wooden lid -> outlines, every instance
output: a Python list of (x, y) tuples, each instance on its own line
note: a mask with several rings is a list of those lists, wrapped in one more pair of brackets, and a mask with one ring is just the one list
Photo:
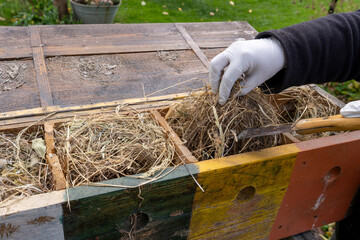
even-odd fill
[(143, 99), (187, 92), (203, 87), (207, 80), (209, 60), (238, 38), (253, 39), (257, 32), (246, 22), (210, 22), (208, 23), (118, 24), (100, 25), (68, 25), (46, 26), (12, 27), (0, 27), (0, 104), (0, 118), (10, 116), (8, 112), (28, 110), (35, 109), (60, 109), (83, 105), (90, 105), (127, 99), (143, 98)]

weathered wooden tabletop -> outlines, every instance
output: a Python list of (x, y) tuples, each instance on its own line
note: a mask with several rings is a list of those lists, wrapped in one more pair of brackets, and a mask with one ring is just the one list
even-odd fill
[(111, 101), (124, 99), (156, 96), (190, 91), (204, 86), (207, 80), (208, 60), (225, 48), (238, 38), (251, 39), (255, 37), (256, 32), (247, 22), (220, 22), (214, 23), (152, 24), (150, 28), (148, 24), (79, 25), (38, 26), (20, 27), (0, 27), (0, 103), (0, 112), (5, 112), (58, 105), (62, 107)]

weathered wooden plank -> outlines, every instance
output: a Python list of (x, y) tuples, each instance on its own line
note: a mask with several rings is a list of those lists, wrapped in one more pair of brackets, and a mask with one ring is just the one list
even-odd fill
[(149, 51), (189, 49), (188, 45), (177, 31), (173, 24), (141, 24), (115, 24), (113, 25), (97, 25), (87, 26), (83, 25), (61, 26), (42, 26), (40, 29), (42, 38), (45, 44), (44, 51), (46, 56), (72, 55), (87, 54), (114, 53), (142, 52)]
[(158, 96), (177, 93), (189, 92), (203, 87), (208, 77), (207, 70), (193, 52), (189, 51), (171, 51), (169, 52), (144, 53), (138, 54), (117, 54), (105, 56), (60, 57), (47, 59), (46, 63), (55, 105), (66, 106), (70, 106), (111, 101), (115, 99), (122, 99), (148, 97)]
[(184, 38), (191, 48), (201, 61), (208, 70), (210, 67), (210, 63), (206, 56), (201, 50), (197, 44), (186, 30), (183, 25), (179, 23), (175, 23), (175, 25), (178, 30)]
[(41, 106), (44, 107), (50, 106), (54, 105), (53, 102), (51, 90), (47, 74), (42, 46), (40, 45), (42, 45), (40, 37), (37, 26), (29, 26), (30, 37), (31, 39), (31, 44), (36, 75), (36, 77), (40, 98)]
[[(167, 23), (161, 23), (157, 24), (126, 24), (100, 25), (85, 26), (87, 25), (76, 25), (38, 26), (42, 40), (44, 56), (88, 55), (95, 54), (123, 53), (157, 51), (164, 50), (182, 50), (189, 49), (189, 46), (176, 29), (173, 24)], [(219, 22), (217, 23), (188, 23), (184, 24), (189, 33), (201, 48), (225, 48), (238, 38), (252, 39), (257, 32), (246, 22)], [(30, 46), (30, 37), (27, 28), (15, 27), (0, 27), (0, 35), (3, 36), (3, 44), (0, 48), (0, 59), (6, 59), (32, 57), (32, 52)]]
[(27, 28), (23, 27), (14, 27), (0, 26), (0, 43), (1, 41), (0, 50), (0, 59), (10, 59), (17, 58), (32, 57), (32, 52), (30, 46), (30, 35)]
[(192, 23), (183, 23), (186, 29), (199, 46), (201, 48), (225, 48), (229, 46), (233, 42), (240, 38), (247, 40), (251, 40), (255, 37), (257, 33), (251, 25), (246, 22), (240, 22), (226, 22)]
[(64, 203), (64, 191), (57, 191), (55, 192), (42, 194), (33, 196), (29, 198), (18, 200), (13, 204), (7, 207), (0, 207), (0, 233), (1, 239), (28, 239), (45, 240), (64, 239), (64, 235), (62, 223), (62, 216), (63, 216), (61, 203)]
[(278, 209), (288, 186), (293, 167), (298, 149), (293, 145), (287, 145), (269, 149), (258, 152), (243, 154), (207, 161), (203, 161), (198, 163), (200, 173), (197, 179), (204, 189), (204, 193), (198, 189), (195, 195), (190, 230), (188, 238), (193, 239), (267, 239), (268, 235), (276, 216)]
[(0, 61), (0, 71), (2, 76), (0, 83), (0, 112), (4, 112), (13, 111), (32, 108), (40, 107), (40, 100), (37, 91), (33, 89), (37, 89), (33, 63), (31, 60), (18, 60), (16, 61)]
[(183, 162), (188, 163), (193, 163), (197, 162), (197, 160), (192, 154), (188, 148), (186, 148), (184, 144), (179, 137), (160, 114), (157, 110), (153, 110), (149, 112), (151, 113), (151, 114), (159, 124), (162, 128), (163, 127), (174, 144), (179, 157), (181, 158)]
[(44, 124), (45, 137), (46, 149), (46, 158), (47, 162), (50, 166), (53, 177), (55, 188), (55, 190), (60, 190), (65, 189), (66, 185), (66, 182), (64, 174), (59, 160), (55, 152), (54, 126), (53, 123), (47, 122), (45, 123)]

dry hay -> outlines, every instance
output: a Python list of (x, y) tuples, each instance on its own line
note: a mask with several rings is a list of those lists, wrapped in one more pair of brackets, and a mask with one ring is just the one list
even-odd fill
[[(279, 110), (279, 115), (282, 116), (280, 120), (283, 123), (295, 123), (301, 119), (316, 118), (324, 117), (339, 114), (340, 108), (335, 104), (325, 97), (322, 96), (315, 90), (311, 87), (306, 85), (304, 86), (296, 87), (292, 87), (285, 90), (276, 96), (278, 104), (277, 106)], [(334, 135), (340, 132), (324, 132), (314, 134), (300, 135), (294, 134), (297, 138), (303, 141), (312, 139)]]
[[(168, 119), (170, 125), (180, 137), (198, 160), (204, 160), (209, 159), (246, 152), (258, 150), (283, 144), (282, 138), (277, 135), (238, 140), (236, 137), (239, 133), (248, 128), (255, 128), (281, 124), (292, 124), (300, 119), (326, 116), (338, 113), (339, 109), (327, 99), (321, 96), (314, 90), (308, 86), (292, 88), (284, 91), (279, 95), (268, 95), (256, 89), (245, 96), (237, 96), (239, 91), (238, 85), (233, 91), (229, 100), (224, 106), (220, 106), (217, 102), (217, 96), (206, 92), (201, 96), (192, 96), (171, 107)], [(327, 133), (322, 133), (320, 134), (311, 134), (311, 138), (330, 135)], [(275, 98), (282, 101), (283, 104), (279, 105), (275, 104)]]
[(218, 104), (217, 96), (213, 94), (207, 93), (201, 96), (192, 96), (185, 99), (179, 104), (172, 106), (171, 110), (172, 114), (169, 118), (169, 124), (179, 136), (183, 139), (187, 146), (198, 160), (205, 160), (238, 153), (257, 150), (278, 145), (282, 141), (278, 136), (268, 136), (260, 138), (244, 139), (237, 139), (237, 135), (245, 129), (279, 124), (278, 117), (267, 96), (259, 90), (253, 91), (245, 96), (238, 96), (239, 88), (235, 88), (228, 102), (223, 106)]
[(64, 123), (55, 131), (56, 149), (66, 177), (68, 188), (124, 176), (128, 176), (140, 173), (146, 173), (144, 176), (150, 179), (166, 168), (178, 164), (174, 160), (174, 146), (164, 131), (151, 117), (149, 113), (135, 113), (131, 114), (102, 115), (79, 119), (75, 118), (72, 122)]
[(54, 189), (51, 172), (48, 165), (45, 162), (45, 145), (43, 141), (43, 131), (40, 126), (36, 131), (30, 133), (26, 132), (24, 133), (20, 132), (19, 135), (0, 133), (0, 169), (1, 173), (0, 190), (1, 207), (8, 201), (41, 193), (49, 192)]
[(299, 121), (300, 119), (315, 118), (323, 117), (332, 115), (339, 114), (339, 107), (332, 102), (328, 99), (322, 96), (309, 86), (305, 85), (300, 87), (292, 87), (285, 90), (277, 95), (276, 98), (278, 103), (279, 113), (282, 116), (281, 121), (285, 123), (293, 123)]

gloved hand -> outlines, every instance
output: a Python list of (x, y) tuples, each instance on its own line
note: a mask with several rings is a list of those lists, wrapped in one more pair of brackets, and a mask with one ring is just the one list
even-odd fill
[[(220, 85), (219, 98), (219, 104), (224, 105), (228, 99), (232, 88), (237, 79), (238, 79), (244, 74), (246, 75), (246, 79), (240, 83), (242, 87), (241, 95), (245, 95), (255, 88), (260, 85), (273, 76), (284, 67), (285, 61), (285, 57), (283, 49), (279, 42), (275, 39), (269, 38), (262, 39), (243, 41), (237, 41), (233, 43), (224, 51), (212, 59), (210, 71), (209, 75), (211, 88), (214, 93), (218, 93), (219, 87)], [(226, 66), (228, 66), (223, 75), (221, 75)]]
[(359, 117), (360, 117), (360, 100), (356, 101), (354, 101), (347, 104), (340, 110), (340, 114), (344, 117), (350, 118)]

